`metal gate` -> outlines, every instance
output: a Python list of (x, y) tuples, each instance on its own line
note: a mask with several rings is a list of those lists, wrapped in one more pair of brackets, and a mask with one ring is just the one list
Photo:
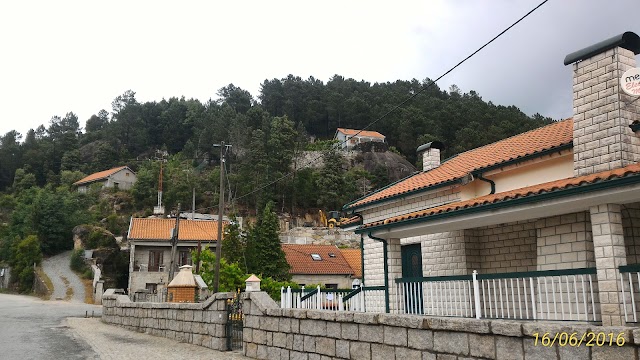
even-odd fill
[(243, 302), (241, 298), (241, 293), (237, 292), (233, 299), (227, 300), (227, 321), (226, 328), (227, 350), (235, 350), (242, 349), (243, 345), (243, 320), (244, 318), (242, 308)]

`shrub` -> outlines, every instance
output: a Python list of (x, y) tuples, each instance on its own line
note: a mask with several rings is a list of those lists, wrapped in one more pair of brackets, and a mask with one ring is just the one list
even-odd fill
[(70, 265), (71, 269), (75, 271), (80, 273), (84, 272), (87, 268), (86, 264), (84, 260), (84, 250), (80, 249), (77, 249), (72, 252), (70, 260)]

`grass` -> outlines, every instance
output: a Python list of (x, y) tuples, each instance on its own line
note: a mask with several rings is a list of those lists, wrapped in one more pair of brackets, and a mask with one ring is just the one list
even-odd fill
[(85, 292), (85, 297), (84, 302), (88, 304), (94, 304), (93, 297), (93, 281), (85, 278), (81, 278), (81, 280), (84, 286)]

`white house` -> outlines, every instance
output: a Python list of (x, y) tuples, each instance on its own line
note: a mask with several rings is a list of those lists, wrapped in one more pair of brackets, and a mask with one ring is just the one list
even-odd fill
[(336, 133), (334, 139), (339, 141), (342, 150), (347, 150), (351, 149), (358, 144), (366, 142), (385, 142), (385, 136), (375, 131), (364, 130), (360, 130), (341, 128), (337, 128)]
[(422, 146), (425, 167), (422, 171), (345, 205), (344, 209), (362, 219), (356, 231), (364, 236), (364, 282), (366, 286), (385, 286), (385, 302), (368, 302), (366, 310), (468, 317), (601, 322), (606, 326), (636, 322), (640, 315), (640, 137), (634, 125), (640, 122), (640, 101), (621, 90), (621, 75), (636, 65), (635, 54), (640, 53), (640, 36), (628, 32), (568, 55), (563, 63), (571, 66), (573, 77), (573, 117), (466, 152), (441, 163), (439, 157), (440, 144), (436, 142)]
[(91, 185), (97, 183), (101, 183), (103, 187), (121, 189), (126, 190), (131, 189), (136, 181), (136, 174), (127, 166), (123, 166), (114, 168), (92, 174), (72, 184), (76, 186), (79, 192), (86, 192)]

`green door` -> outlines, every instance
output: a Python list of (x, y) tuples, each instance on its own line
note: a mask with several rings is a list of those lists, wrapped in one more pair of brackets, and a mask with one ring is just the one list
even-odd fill
[[(423, 276), (422, 267), (421, 243), (406, 245), (401, 247), (402, 268), (402, 279), (413, 278), (420, 278)], [(405, 312), (409, 314), (424, 314), (423, 299), (423, 294), (422, 283), (414, 281), (401, 283), (403, 288), (405, 307)]]

